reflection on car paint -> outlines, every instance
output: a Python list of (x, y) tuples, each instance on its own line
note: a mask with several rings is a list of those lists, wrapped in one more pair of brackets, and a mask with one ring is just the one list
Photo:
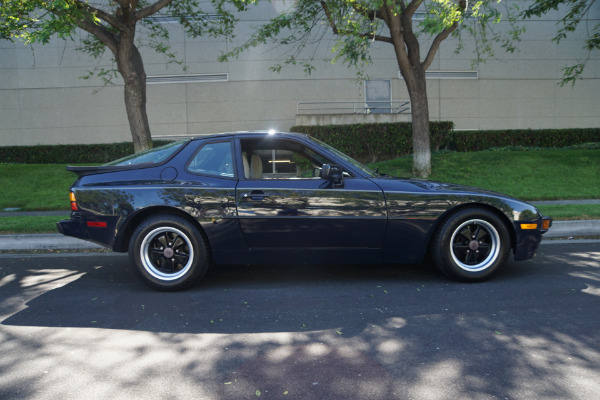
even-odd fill
[[(296, 262), (395, 262), (412, 263), (422, 261), (444, 222), (463, 210), (473, 208), (493, 212), (510, 233), (509, 244), (516, 260), (532, 258), (541, 240), (543, 216), (534, 206), (502, 194), (453, 184), (382, 176), (328, 146), (305, 135), (282, 133), (247, 132), (207, 136), (180, 142), (175, 145), (129, 158), (117, 163), (96, 167), (68, 167), (80, 176), (72, 187), (78, 208), (69, 220), (59, 221), (58, 228), (64, 234), (96, 242), (118, 251), (137, 251), (129, 248), (135, 229), (154, 216), (174, 216), (178, 221), (200, 231), (214, 263), (241, 263), (289, 260)], [(167, 243), (163, 254), (159, 246), (145, 258), (163, 257), (167, 266), (174, 251)], [(521, 229), (521, 223), (525, 223), (534, 229)], [(466, 243), (477, 249), (478, 243)]]

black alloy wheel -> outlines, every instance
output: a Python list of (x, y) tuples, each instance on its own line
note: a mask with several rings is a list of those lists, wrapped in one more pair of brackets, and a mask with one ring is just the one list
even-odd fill
[(204, 275), (209, 266), (207, 246), (203, 236), (191, 222), (178, 216), (167, 214), (162, 214), (150, 218), (143, 222), (135, 231), (131, 238), (129, 250), (130, 258), (146, 283), (161, 290), (178, 290), (186, 287), (194, 283)]
[(471, 208), (461, 210), (449, 216), (441, 225), (435, 235), (432, 244), (432, 254), (434, 263), (439, 270), (450, 277), (463, 281), (481, 281), (491, 278), (505, 262), (510, 250), (510, 235), (504, 222), (494, 213), (482, 208)]

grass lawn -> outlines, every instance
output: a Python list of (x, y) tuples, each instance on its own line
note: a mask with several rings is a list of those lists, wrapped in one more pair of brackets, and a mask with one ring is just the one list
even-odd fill
[(37, 233), (57, 233), (56, 223), (60, 220), (69, 218), (69, 213), (66, 211), (64, 216), (42, 216), (6, 217), (2, 217), (0, 213), (0, 234), (14, 234)]
[[(600, 149), (587, 149), (583, 150), (546, 150), (524, 151), (485, 151), (465, 153), (437, 153), (432, 156), (433, 171), (429, 179), (439, 181), (463, 184), (501, 192), (525, 200), (588, 199), (600, 199)], [(411, 177), (412, 157), (405, 158), (369, 164), (373, 168), (378, 168), (380, 172), (395, 176)]]
[(551, 216), (556, 220), (577, 220), (596, 219), (600, 219), (600, 205), (596, 204), (594, 205), (540, 205), (536, 207), (541, 211), (543, 215)]
[(0, 164), (0, 187), (3, 193), (0, 197), (0, 211), (9, 208), (17, 208), (24, 211), (68, 210), (70, 206), (69, 197), (69, 188), (77, 178), (76, 174), (66, 171), (66, 165), (50, 164)]
[[(498, 191), (526, 200), (585, 199), (600, 199), (600, 149), (581, 149), (577, 150), (487, 151), (464, 153), (449, 152), (433, 154), (433, 171), (430, 180), (458, 183)], [(77, 177), (74, 173), (65, 170), (65, 165), (44, 165), (0, 164), (0, 186), (3, 190), (0, 200), (0, 209), (17, 208), (24, 211), (45, 210), (64, 210), (67, 217), (70, 204), (68, 197), (69, 188)], [(55, 223), (62, 217), (3, 217), (0, 212), (0, 234), (56, 232)], [(600, 219), (600, 205), (578, 205), (560, 206), (546, 205), (539, 207), (543, 214), (558, 219)], [(378, 168), (380, 172), (401, 177), (411, 177), (412, 157), (369, 164), (374, 168)]]

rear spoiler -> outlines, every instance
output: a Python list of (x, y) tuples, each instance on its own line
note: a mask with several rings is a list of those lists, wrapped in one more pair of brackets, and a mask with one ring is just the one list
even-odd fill
[(103, 173), (114, 172), (147, 167), (155, 165), (152, 163), (143, 163), (145, 164), (125, 165), (121, 165), (117, 166), (113, 165), (87, 166), (67, 166), (66, 170), (76, 173), (79, 177), (97, 174)]

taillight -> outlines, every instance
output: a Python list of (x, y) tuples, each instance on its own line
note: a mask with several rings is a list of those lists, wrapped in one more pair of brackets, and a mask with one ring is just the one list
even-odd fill
[(70, 193), (71, 209), (73, 211), (79, 211), (78, 208), (76, 201), (75, 193), (74, 192), (70, 192)]

